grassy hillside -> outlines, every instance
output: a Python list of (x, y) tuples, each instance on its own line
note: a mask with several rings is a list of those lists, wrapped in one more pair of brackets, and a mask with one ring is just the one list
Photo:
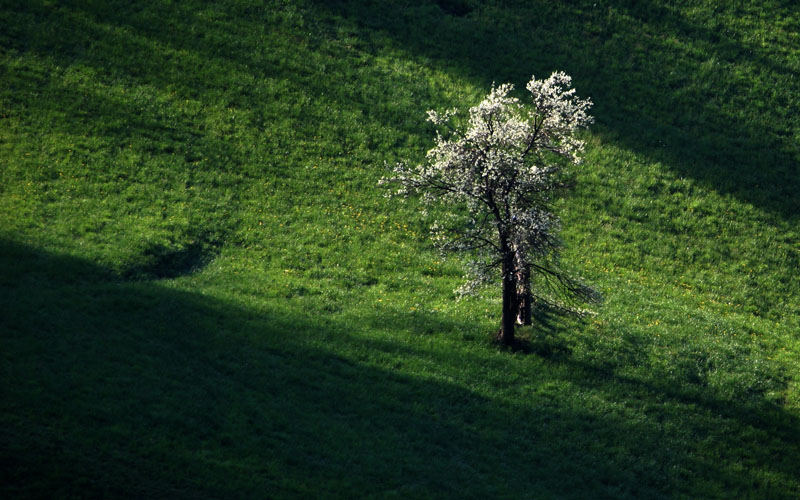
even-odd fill
[[(735, 497), (796, 498), (800, 488), (800, 185), (800, 10), (790, 2), (607, 2), (416, 0), (397, 2), (251, 0), (120, 2), (0, 1), (0, 483), (4, 497), (79, 496), (174, 497)], [(494, 81), (518, 84), (556, 70), (571, 73), (579, 93), (597, 103), (577, 190), (561, 205), (567, 262), (605, 295), (605, 303), (583, 319), (538, 310), (536, 325), (520, 330), (529, 352), (506, 352), (490, 343), (500, 315), (498, 290), (467, 300), (453, 300), (463, 269), (433, 252), (416, 203), (387, 199), (376, 185), (386, 162), (422, 159), (433, 138), (424, 111), (475, 104)]]

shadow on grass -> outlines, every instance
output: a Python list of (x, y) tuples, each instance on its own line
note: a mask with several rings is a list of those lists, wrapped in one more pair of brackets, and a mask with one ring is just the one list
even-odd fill
[[(540, 77), (560, 68), (574, 76), (579, 93), (595, 100), (596, 132), (719, 192), (730, 194), (790, 222), (800, 214), (796, 192), (800, 191), (799, 152), (791, 130), (797, 123), (790, 111), (791, 86), (796, 84), (791, 68), (761, 46), (747, 40), (713, 18), (710, 28), (656, 2), (573, 2), (568, 5), (536, 1), (485, 5), (473, 1), (341, 2), (309, 2), (306, 10), (293, 13), (307, 22), (310, 32), (297, 39), (314, 43), (344, 22), (365, 53), (386, 36), (413, 54), (474, 79), (486, 86), (492, 81), (524, 84), (533, 72)], [(15, 21), (5, 43), (16, 50), (36, 52), (66, 66), (76, 63), (88, 64), (107, 76), (133, 80), (192, 98), (226, 102), (228, 106), (249, 107), (270, 95), (252, 95), (259, 87), (243, 80), (276, 76), (308, 89), (310, 95), (334, 99), (337, 106), (369, 113), (379, 95), (361, 102), (337, 87), (329, 89), (328, 76), (278, 60), (258, 43), (269, 8), (243, 5), (224, 7), (205, 2), (182, 6), (154, 4), (145, 9), (129, 4), (97, 8), (80, 3), (63, 5), (60, 11), (32, 1)], [(410, 135), (419, 135), (423, 120), (408, 120), (406, 109), (372, 116)], [(105, 131), (127, 138), (129, 124), (146, 137), (164, 123), (150, 123), (125, 110), (121, 128)], [(175, 138), (177, 146), (201, 132), (184, 117), (164, 131)], [(238, 153), (219, 140), (201, 153), (210, 155), (220, 146), (219, 160)], [(310, 141), (317, 120), (297, 124)], [(242, 74), (242, 83), (232, 89), (229, 74)]]
[[(370, 3), (343, 1), (335, 2), (313, 2), (324, 18), (332, 13), (356, 24), (367, 47), (373, 36), (389, 36), (405, 49), (484, 83), (511, 81), (521, 88), (533, 72), (540, 78), (555, 70), (564, 70), (574, 77), (579, 94), (594, 99), (599, 132), (654, 161), (663, 163), (678, 173), (747, 202), (786, 220), (795, 220), (800, 212), (796, 193), (800, 187), (800, 152), (790, 132), (795, 123), (787, 100), (793, 93), (787, 88), (781, 96), (773, 93), (775, 82), (797, 87), (790, 67), (781, 65), (767, 50), (729, 31), (715, 19), (712, 29), (656, 2), (572, 2), (568, 4), (547, 2), (508, 2), (483, 6), (478, 2), (456, 2), (472, 9), (467, 16), (456, 16), (438, 2)], [(752, 77), (766, 72), (766, 77)]]
[[(777, 456), (760, 456), (752, 471), (736, 471), (731, 461), (707, 462), (685, 439), (687, 433), (702, 438), (708, 424), (724, 423), (732, 434), (713, 449), (732, 461), (741, 450), (726, 448), (732, 438), (758, 450), (763, 436), (774, 439), (772, 427), (754, 428), (685, 404), (671, 413), (658, 414), (662, 395), (654, 391), (641, 396), (656, 414), (630, 418), (579, 404), (571, 387), (583, 378), (598, 380), (586, 371), (545, 373), (527, 385), (526, 403), (490, 398), (456, 384), (363, 363), (335, 351), (351, 344), (414, 362), (431, 355), (423, 350), (398, 352), (396, 344), (365, 341), (332, 321), (328, 326), (283, 310), (257, 311), (155, 282), (121, 282), (110, 272), (83, 260), (50, 254), (9, 241), (0, 245), (0, 295), (3, 367), (0, 459), (4, 492), (12, 496), (69, 495), (149, 497), (347, 495), (460, 496), (656, 496), (682, 491), (691, 495), (707, 487), (746, 491), (758, 486), (779, 495), (798, 457), (796, 441), (771, 445)], [(476, 363), (469, 369), (507, 370), (512, 359), (438, 354), (437, 363)], [(610, 398), (626, 398), (623, 382), (612, 380), (598, 383)], [(784, 416), (787, 433), (800, 427)], [(321, 338), (329, 339), (331, 350), (319, 348)]]
[[(446, 367), (444, 371), (455, 373), (475, 367), (487, 377), (472, 383), (493, 387), (496, 394), (511, 393), (507, 401), (529, 401), (522, 407), (536, 411), (554, 403), (563, 408), (579, 408), (619, 423), (620, 434), (609, 440), (602, 436), (608, 429), (599, 426), (574, 437), (600, 443), (602, 448), (624, 449), (623, 454), (648, 462), (649, 466), (625, 464), (618, 471), (637, 470), (637, 476), (659, 484), (659, 473), (672, 494), (680, 491), (691, 496), (723, 496), (735, 494), (790, 497), (789, 492), (795, 483), (794, 464), (800, 457), (800, 419), (767, 397), (767, 391), (787, 391), (786, 379), (773, 372), (750, 374), (731, 366), (705, 364), (703, 359), (716, 353), (688, 350), (675, 356), (673, 366), (660, 366), (651, 359), (665, 356), (639, 336), (623, 334), (613, 336), (614, 346), (604, 345), (607, 340), (571, 336), (569, 324), (574, 326), (576, 318), (563, 312), (539, 307), (533, 327), (520, 327), (519, 344), (514, 350), (490, 345), (489, 333), (477, 334), (467, 325), (456, 323), (437, 313), (392, 311), (364, 319), (369, 328), (406, 331), (423, 339), (431, 335), (431, 328), (469, 338), (463, 348), (455, 341), (452, 348), (461, 354), (453, 355), (440, 347), (428, 348), (390, 340), (353, 338), (358, 348), (400, 358), (422, 360), (423, 365)], [(568, 435), (583, 424), (567, 412), (556, 436)], [(708, 377), (716, 367), (735, 379), (734, 387), (711, 383)], [(626, 409), (619, 413), (601, 409), (603, 403), (589, 410), (593, 402), (623, 402)], [(610, 464), (618, 459), (614, 452), (600, 452)], [(494, 357), (485, 355), (496, 348), (510, 356)], [(487, 350), (476, 354), (468, 345), (480, 345)], [(750, 462), (746, 473), (741, 467), (741, 460)], [(545, 423), (545, 429), (553, 429), (552, 423)], [(755, 378), (758, 387), (750, 386)], [(752, 361), (744, 358), (736, 363)]]
[(131, 280), (175, 278), (192, 274), (200, 271), (213, 261), (219, 252), (223, 242), (202, 235), (190, 239), (188, 243), (180, 249), (170, 248), (163, 245), (153, 245), (146, 249), (139, 263), (129, 266), (120, 273), (123, 278)]

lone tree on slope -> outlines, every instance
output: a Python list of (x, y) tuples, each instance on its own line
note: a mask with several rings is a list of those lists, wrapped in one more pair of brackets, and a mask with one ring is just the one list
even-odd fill
[(568, 188), (566, 167), (580, 164), (583, 142), (576, 138), (575, 132), (593, 122), (588, 112), (592, 101), (576, 97), (569, 75), (557, 71), (545, 80), (531, 79), (526, 87), (531, 95), (531, 104), (525, 105), (510, 95), (514, 85), (504, 84), (493, 88), (484, 100), (470, 109), (466, 119), (455, 110), (439, 113), (429, 110), (427, 119), (437, 126), (436, 145), (428, 151), (425, 163), (411, 167), (403, 163), (395, 165), (390, 176), (380, 181), (399, 187), (391, 194), (404, 196), (419, 192), (426, 204), (438, 207), (436, 214), (443, 214), (430, 226), (434, 242), (443, 251), (465, 252), (472, 257), (469, 267), (469, 281), (458, 291), (463, 294), (473, 292), (476, 287), (499, 279), (502, 283), (502, 318), (498, 339), (505, 345), (513, 344), (515, 322), (530, 323), (532, 300), (561, 306), (563, 300), (594, 300), (599, 297), (593, 290), (563, 271), (559, 265), (558, 254), (561, 244), (557, 236), (559, 220), (552, 210), (552, 202)]

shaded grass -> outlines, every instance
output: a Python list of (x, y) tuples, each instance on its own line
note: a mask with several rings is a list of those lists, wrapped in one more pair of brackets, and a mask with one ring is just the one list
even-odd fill
[[(777, 497), (793, 479), (798, 456), (797, 418), (769, 404), (716, 398), (710, 389), (692, 386), (682, 375), (634, 377), (615, 374), (636, 363), (584, 361), (572, 354), (556, 357), (493, 355), (457, 341), (425, 342), (410, 315), (394, 317), (394, 325), (409, 325), (417, 340), (375, 337), (359, 324), (287, 313), (262, 300), (245, 309), (235, 303), (189, 291), (189, 285), (118, 282), (111, 273), (88, 262), (3, 243), (3, 257), (16, 263), (2, 274), (14, 277), (14, 286), (3, 285), (4, 353), (19, 356), (3, 362), (12, 369), (3, 380), (3, 417), (4, 483), (8, 493), (161, 496), (341, 495), (355, 490), (364, 495), (398, 495), (495, 496), (659, 496), (666, 492), (716, 496), (737, 490)], [(626, 345), (629, 356), (645, 355), (646, 346)], [(444, 322), (439, 330), (469, 329), (470, 325)], [(739, 457), (735, 463), (715, 461), (715, 454)], [(772, 446), (781, 446), (781, 457), (766, 452)]]

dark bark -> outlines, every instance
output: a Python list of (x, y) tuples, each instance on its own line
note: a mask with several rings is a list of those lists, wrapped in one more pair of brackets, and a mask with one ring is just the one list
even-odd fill
[(523, 325), (532, 325), (532, 294), (530, 282), (530, 268), (527, 266), (522, 266), (517, 272), (517, 323)]
[(503, 283), (502, 298), (502, 308), (501, 329), (498, 336), (499, 341), (505, 345), (512, 345), (514, 342), (514, 334), (517, 311), (517, 285), (515, 277), (513, 253), (504, 245), (505, 249), (502, 268)]

